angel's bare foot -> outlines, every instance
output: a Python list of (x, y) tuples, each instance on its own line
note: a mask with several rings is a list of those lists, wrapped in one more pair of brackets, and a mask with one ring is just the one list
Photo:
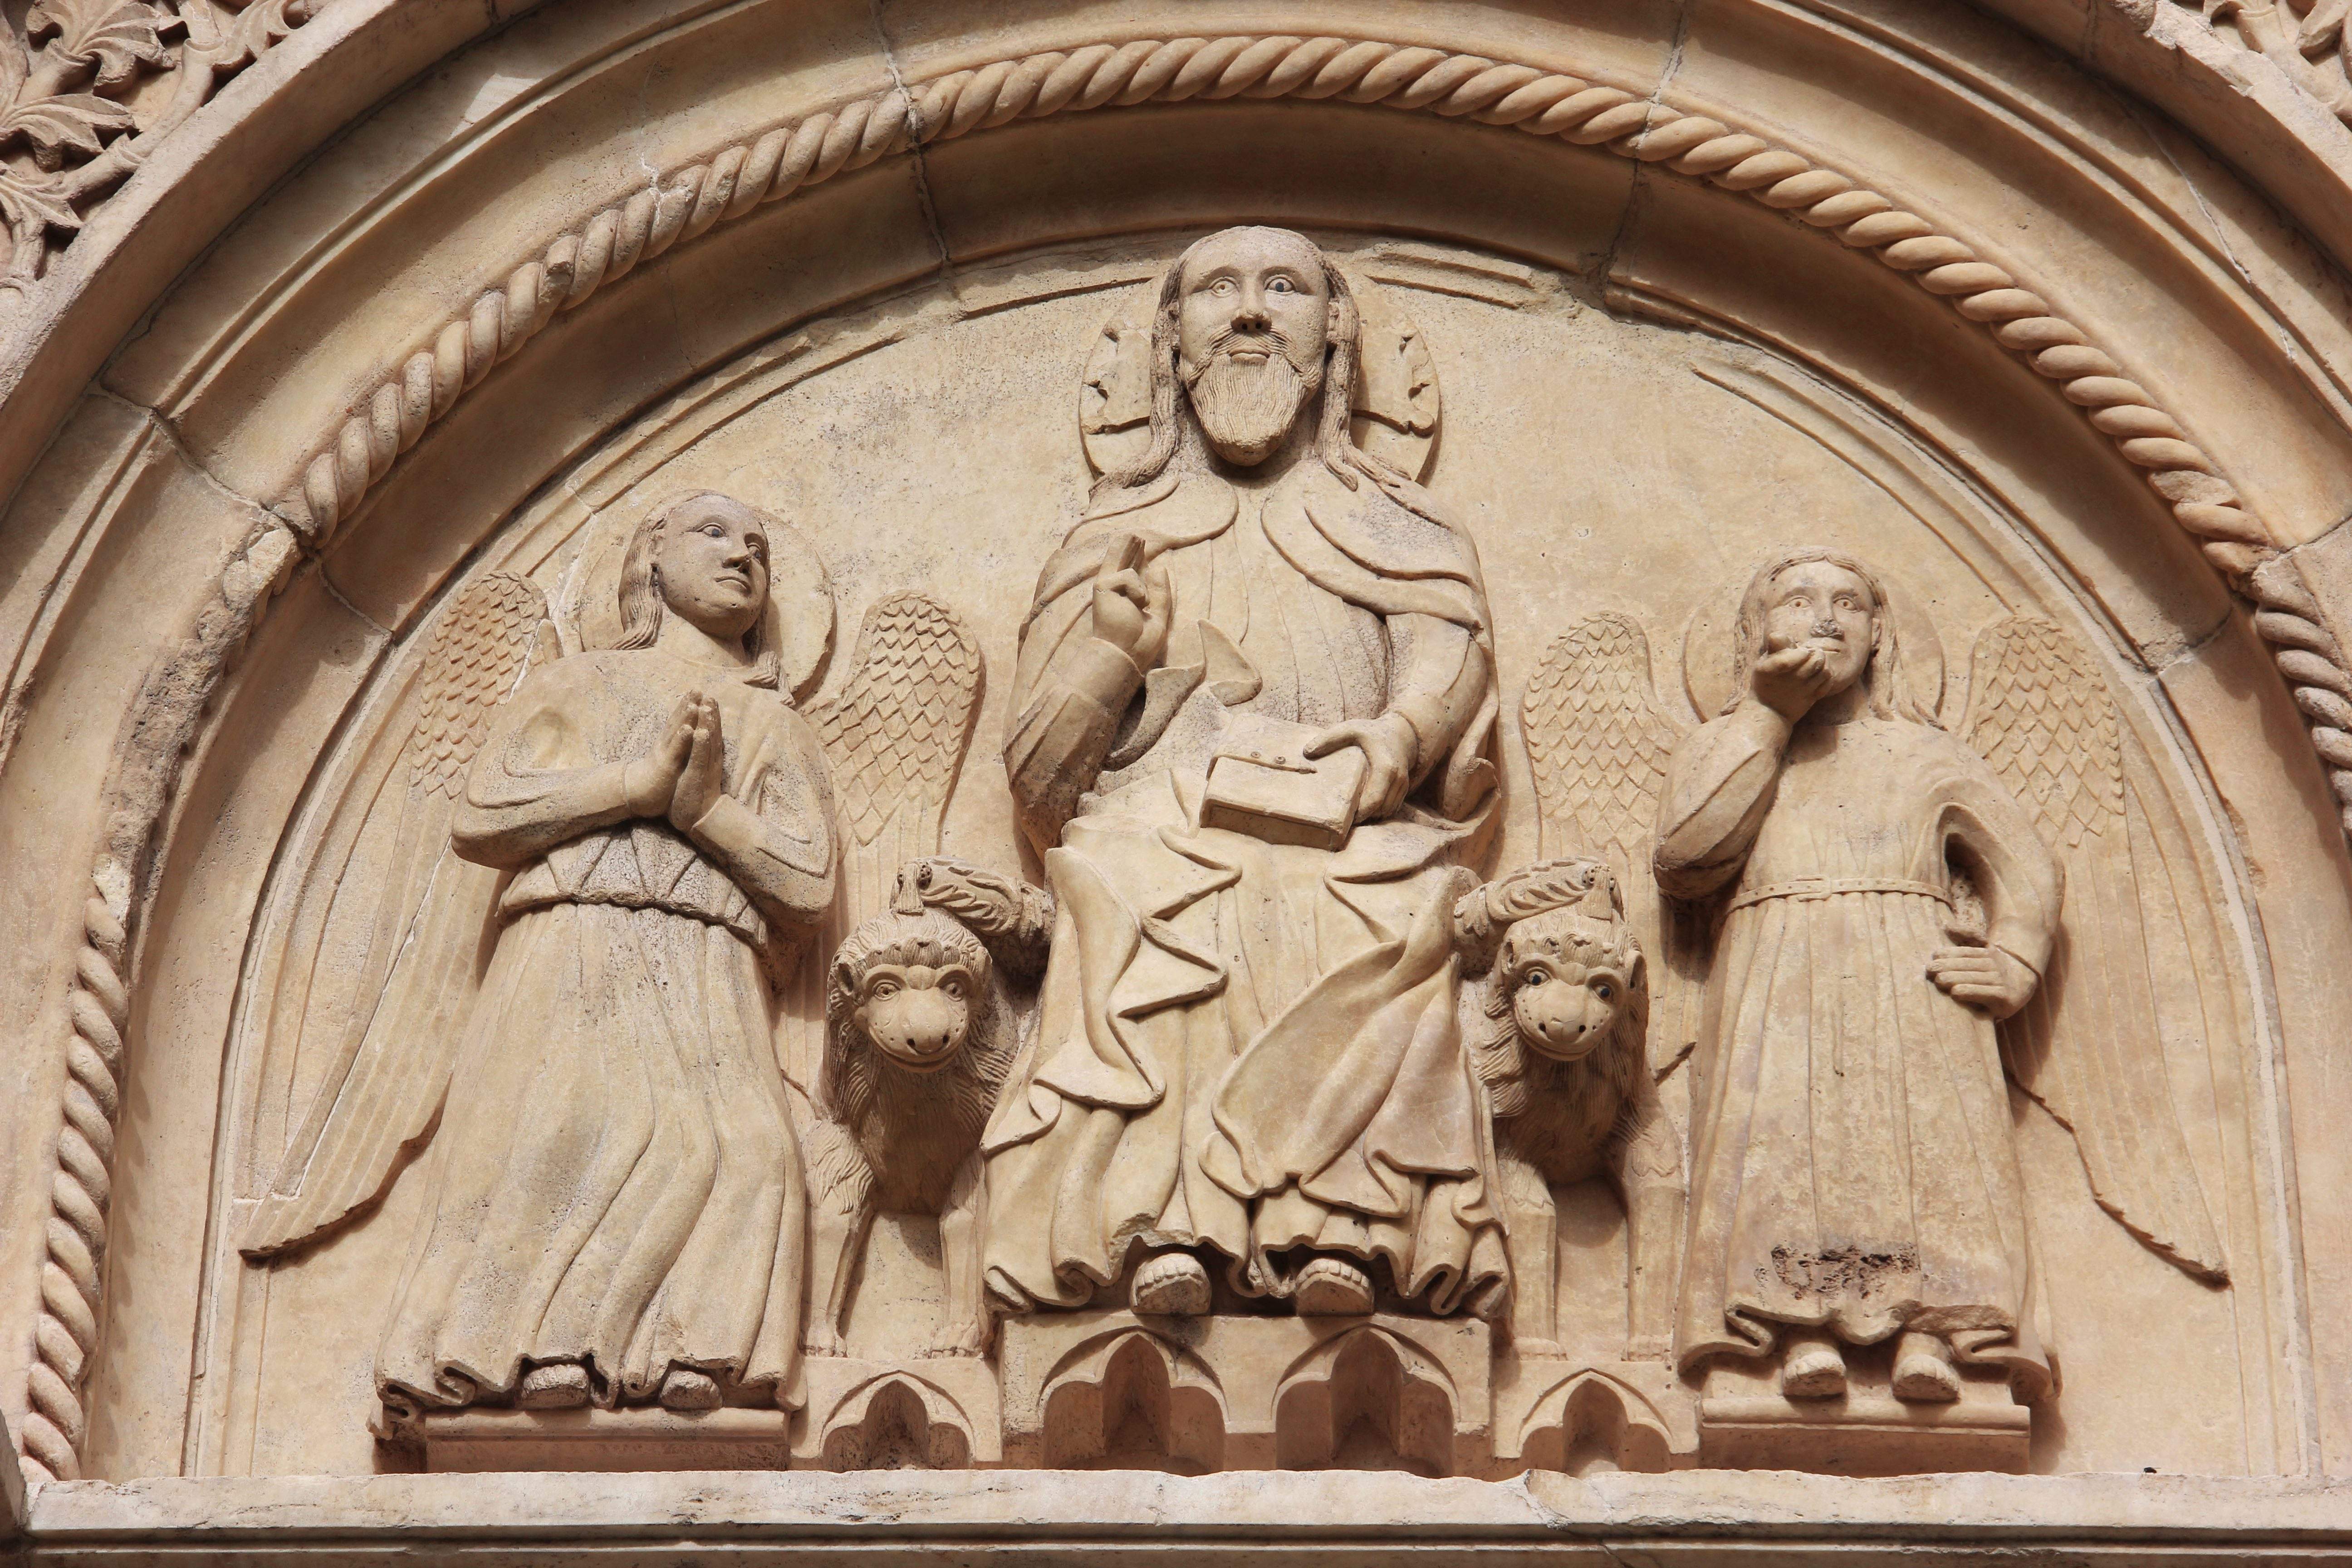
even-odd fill
[(1309, 1262), (1300, 1273), (1294, 1298), (1297, 1313), (1303, 1316), (1362, 1316), (1371, 1312), (1374, 1303), (1371, 1279), (1363, 1268), (1346, 1259), (1323, 1256)]
[(1131, 1288), (1131, 1309), (1140, 1315), (1199, 1316), (1207, 1312), (1211, 1304), (1210, 1283), (1206, 1269), (1198, 1258), (1188, 1253), (1174, 1250), (1150, 1258), (1137, 1269)]
[(590, 1403), (591, 1388), (586, 1368), (578, 1363), (557, 1363), (532, 1368), (523, 1375), (517, 1394), (517, 1405), (529, 1409), (557, 1409), (579, 1407)]
[(1784, 1396), (1792, 1399), (1833, 1398), (1846, 1392), (1847, 1377), (1843, 1350), (1835, 1339), (1824, 1333), (1801, 1332), (1785, 1335), (1780, 1389)]
[(1905, 1331), (1897, 1342), (1891, 1391), (1897, 1399), (1914, 1403), (1949, 1403), (1960, 1396), (1960, 1382), (1950, 1344), (1941, 1337), (1925, 1332)]
[(695, 1411), (717, 1408), (721, 1403), (721, 1391), (716, 1380), (705, 1373), (688, 1367), (673, 1367), (666, 1376), (659, 1393), (659, 1402), (665, 1408), (680, 1411)]

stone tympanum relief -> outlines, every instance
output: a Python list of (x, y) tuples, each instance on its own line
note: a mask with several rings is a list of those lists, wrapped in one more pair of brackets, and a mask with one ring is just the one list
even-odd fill
[[(1549, 476), (1481, 468), (1531, 363), (1472, 366), (1487, 420), (1445, 437), (1463, 510), (1433, 490), (1441, 355), (1392, 283), (1288, 230), (1244, 226), (1102, 269), (1116, 303), (1075, 300), (1078, 429), (1049, 490), (1009, 401), (1004, 447), (945, 450), (995, 509), (948, 550), (874, 524), (901, 504), (889, 441), (803, 442), (734, 402), (680, 400), (457, 586), (334, 772), (260, 968), (247, 1095), (259, 1181), (236, 1212), (246, 1300), (396, 1268), (373, 1340), (378, 1464), (460, 1468), (792, 1466), (1397, 1467), (1434, 1473), (1760, 1464), (1850, 1471), (2027, 1468), (2069, 1343), (2098, 1351), (2112, 1316), (2047, 1272), (2045, 1218), (2079, 1247), (2116, 1242), (2177, 1291), (2228, 1295), (2210, 1114), (2176, 1095), (2168, 1052), (2237, 1050), (2242, 1004), (2177, 781), (2031, 569), (1931, 505), (1932, 464), (1875, 481), (1939, 542), (1868, 563), (1827, 503), (1741, 521), (1711, 555), (1661, 531), (1659, 573), (1612, 569), (1592, 535), (1635, 525), (1595, 511), (1549, 528), (1511, 510)], [(1759, 409), (1864, 475), (1885, 443), (1800, 378), (1709, 352), (1679, 384)], [(1414, 314), (1511, 299), (1486, 261), (1413, 298)], [(1948, 682), (1937, 621), (1952, 614), (1975, 635), (1969, 668)], [(1514, 520), (1486, 566), (1462, 514)], [(837, 600), (865, 609), (849, 658), (831, 658)], [(1003, 768), (962, 766), (982, 730), (1001, 737)], [(870, 345), (849, 332), (812, 359), (852, 366)], [(265, 1345), (258, 1312), (222, 1337)]]

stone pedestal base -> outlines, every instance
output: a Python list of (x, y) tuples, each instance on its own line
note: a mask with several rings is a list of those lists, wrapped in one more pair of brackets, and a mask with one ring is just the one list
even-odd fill
[(569, 1470), (602, 1471), (782, 1469), (791, 1462), (793, 1414), (773, 1408), (730, 1408), (683, 1413), (651, 1407), (603, 1410), (591, 1407), (552, 1411), (480, 1407), (425, 1415), (419, 1423), (425, 1470), (455, 1472)]
[(1891, 1346), (1848, 1347), (1849, 1391), (1831, 1399), (1790, 1400), (1778, 1393), (1775, 1363), (1717, 1363), (1707, 1371), (1698, 1406), (1698, 1463), (1710, 1468), (1791, 1469), (1853, 1477), (1882, 1477), (1929, 1472), (1972, 1471), (2025, 1472), (2030, 1456), (2031, 1410), (2014, 1401), (2004, 1376), (1970, 1368), (1963, 1374), (1961, 1399), (1950, 1404), (1916, 1404), (1894, 1399), (1890, 1390)]
[(1491, 1404), (1489, 1330), (1484, 1322), (1456, 1319), (1276, 1317), (1141, 1318), (1121, 1309), (1009, 1319), (1000, 1331), (1005, 1464), (1066, 1468), (1143, 1468), (1194, 1473), (1215, 1469), (1344, 1468), (1401, 1469), (1434, 1476), (1484, 1471)]

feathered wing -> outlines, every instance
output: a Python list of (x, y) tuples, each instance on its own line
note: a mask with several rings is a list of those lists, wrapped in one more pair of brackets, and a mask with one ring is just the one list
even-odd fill
[(1608, 862), (1624, 896), (1628, 918), (1649, 960), (1652, 987), (1649, 1051), (1654, 1070), (1664, 1071), (1686, 1057), (1696, 1044), (1708, 956), (1706, 910), (1660, 898), (1651, 865), (1655, 823), (1669, 760), (1682, 730), (1657, 699), (1648, 640), (1639, 624), (1626, 616), (1605, 612), (1580, 620), (1554, 641), (1528, 686), (1522, 700), (1522, 727), (1539, 804), (1541, 856), (1548, 860), (1585, 853)]
[[(803, 958), (804, 995), (797, 1013), (823, 1028), (824, 968), (844, 936), (890, 903), (898, 872), (907, 861), (939, 853), (943, 815), (974, 730), (983, 687), (983, 665), (977, 643), (951, 610), (920, 593), (901, 592), (879, 601), (867, 612), (858, 635), (849, 676), (839, 694), (808, 712), (832, 772), (839, 847), (838, 892), (827, 921)], [(803, 1064), (817, 1055), (804, 1048)]]
[(470, 763), (488, 736), (495, 710), (515, 689), (545, 639), (547, 611), (541, 592), (521, 576), (490, 574), (467, 588), (439, 618), (426, 653), (413, 724), (388, 797), (399, 815), (394, 847), (369, 919), (352, 994), (361, 1001), (346, 1016), (321, 1005), (303, 1008), (297, 1060), (324, 1047), (333, 1052), (315, 1099), (249, 1220), (240, 1248), (257, 1259), (300, 1245), (373, 1203), (396, 1173), (404, 1149), (425, 1137), (438, 1114), (470, 999), (498, 873), (458, 858), (449, 846), (449, 826)]
[(2005, 1063), (2013, 1079), (2072, 1131), (2097, 1203), (2148, 1247), (2195, 1277), (2218, 1282), (2228, 1278), (2225, 1258), (2193, 1169), (2172, 1096), (2158, 1005), (2158, 973), (2189, 944), (2170, 900), (2145, 890), (2170, 885), (2126, 757), (2127, 742), (2112, 693), (2086, 649), (2056, 625), (2022, 616), (2000, 621), (1979, 635), (1973, 656), (1966, 738), (2025, 804), (2066, 874), (2060, 938), (2036, 995), (2000, 1030)]

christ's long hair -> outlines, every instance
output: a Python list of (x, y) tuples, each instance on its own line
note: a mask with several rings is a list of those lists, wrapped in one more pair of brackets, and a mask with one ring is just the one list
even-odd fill
[(1763, 656), (1772, 584), (1780, 574), (1798, 565), (1819, 563), (1832, 565), (1852, 573), (1866, 585), (1873, 598), (1876, 644), (1864, 671), (1871, 715), (1883, 720), (1899, 719), (1940, 728), (1938, 718), (1920, 707), (1903, 688), (1901, 646), (1891, 600), (1880, 574), (1853, 555), (1828, 546), (1804, 546), (1783, 551), (1765, 562), (1752, 577), (1743, 595), (1734, 634), (1733, 685), (1722, 711), (1728, 714), (1750, 694), (1754, 665)]
[(673, 519), (690, 504), (716, 500), (739, 510), (756, 522), (770, 549), (771, 595), (758, 620), (743, 638), (742, 647), (751, 664), (745, 683), (773, 689), (779, 686), (781, 634), (772, 593), (772, 547), (779, 529), (767, 514), (719, 491), (703, 490), (685, 495), (656, 510), (638, 525), (625, 548), (618, 590), (622, 626), (615, 648), (638, 649), (654, 646), (667, 611), (659, 583), (658, 555), (660, 543)]
[[(1360, 360), (1360, 315), (1351, 289), (1343, 274), (1319, 248), (1292, 230), (1272, 230), (1296, 239), (1315, 254), (1335, 310), (1317, 415), (1317, 452), (1326, 468), (1349, 489), (1355, 489), (1358, 472), (1395, 479), (1404, 477), (1353, 444), (1349, 422)], [(1195, 253), (1216, 236), (1211, 235), (1190, 246), (1164, 275), (1152, 322), (1150, 447), (1134, 466), (1107, 477), (1116, 486), (1130, 488), (1150, 482), (1165, 470), (1177, 451), (1181, 432), (1179, 353), (1179, 330), (1185, 268)]]

